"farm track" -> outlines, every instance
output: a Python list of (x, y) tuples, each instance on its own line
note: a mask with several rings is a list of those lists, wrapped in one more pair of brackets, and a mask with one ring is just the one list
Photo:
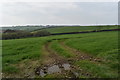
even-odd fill
[[(47, 73), (45, 74), (47, 74), (48, 67), (49, 68), (53, 66), (58, 65), (59, 67), (62, 71), (63, 72), (58, 73), (60, 72), (55, 73), (55, 76), (59, 77), (63, 77), (64, 79), (64, 77), (68, 78), (68, 76), (71, 77), (71, 76), (75, 78), (75, 74), (74, 76), (70, 71), (67, 71), (63, 70), (62, 64), (63, 65), (64, 64), (68, 64), (69, 63), (68, 60), (59, 55), (53, 50), (50, 48), (51, 42), (47, 42), (43, 47), (43, 53), (45, 53), (43, 63), (42, 61), (42, 65), (37, 67), (35, 71), (36, 74), (39, 75), (41, 74), (39, 73), (41, 69), (45, 70), (43, 71)], [(47, 52), (47, 56), (46, 54)]]
[(87, 60), (98, 63), (100, 62), (104, 62), (103, 61), (102, 59), (93, 57), (93, 56), (86, 53), (81, 52), (77, 50), (66, 45), (65, 44), (63, 40), (62, 42), (61, 40), (60, 45), (62, 45), (63, 48), (71, 53), (76, 55), (74, 59), (77, 60)]
[(49, 43), (45, 44), (44, 49), (45, 47), (45, 50), (49, 53), (48, 57), (54, 60), (54, 65), (56, 63), (60, 63), (67, 62), (67, 60), (66, 60), (62, 57), (60, 56), (54, 51), (50, 48), (51, 42), (47, 42)]
[[(56, 65), (60, 66), (61, 70), (62, 69), (62, 73), (55, 73), (54, 76), (61, 77), (65, 78), (63, 77), (70, 78), (68, 77), (77, 78), (82, 76), (90, 78), (95, 78), (100, 76), (95, 75), (97, 76), (94, 75), (90, 72), (86, 70), (82, 69), (80, 65), (74, 64), (78, 61), (82, 61), (82, 60), (84, 61), (85, 60), (93, 63), (97, 65), (104, 65), (104, 64), (106, 61), (104, 59), (96, 57), (87, 53), (82, 52), (73, 48), (72, 48), (65, 44), (65, 40), (70, 39), (72, 38), (59, 38), (61, 39), (56, 39), (48, 40), (43, 46), (43, 58), (42, 65), (40, 65), (40, 66), (36, 68), (35, 73), (40, 72), (40, 69), (44, 69), (44, 67), (48, 67), (45, 69), (47, 70), (49, 67)], [(57, 44), (61, 46), (60, 47), (68, 53), (71, 54), (75, 55), (74, 56), (67, 58), (66, 58), (63, 56), (58, 53), (60, 52), (55, 52), (57, 51), (53, 49), (55, 48), (51, 48), (51, 45), (54, 43), (51, 43), (55, 41), (59, 41), (58, 42)], [(70, 64), (70, 68), (71, 68), (69, 71), (63, 70), (63, 68), (61, 68), (61, 65), (66, 64), (64, 63)], [(79, 75), (80, 76), (76, 76), (75, 74), (72, 73), (75, 73), (76, 71)], [(82, 38), (80, 37), (74, 37), (77, 38)], [(40, 75), (40, 74), (41, 73), (37, 74)], [(48, 71), (46, 71), (44, 71), (46, 72)]]
[[(81, 76), (90, 77), (91, 77), (95, 76), (90, 73), (80, 68), (79, 66), (75, 65), (74, 64), (75, 61), (83, 60), (87, 60), (92, 61), (96, 63), (100, 62), (101, 60), (97, 58), (95, 58), (86, 54), (80, 52), (74, 49), (67, 46), (67, 44), (66, 46), (62, 40), (59, 44), (62, 45), (63, 48), (67, 51), (71, 53), (77, 55), (75, 57), (69, 58), (64, 58), (64, 57), (59, 55), (58, 53), (51, 49), (50, 45), (53, 43), (51, 42), (55, 40), (53, 40), (51, 41), (46, 43), (43, 47), (43, 51), (46, 53), (47, 51), (47, 55), (44, 56), (44, 60), (46, 61), (43, 61), (43, 66), (42, 64), (41, 68), (45, 66), (45, 67), (49, 67), (55, 65), (60, 65), (66, 63), (70, 64), (71, 66), (71, 70), (69, 72), (65, 71), (64, 70), (62, 74), (59, 75), (67, 76), (65, 75), (72, 77), (74, 77), (75, 79), (76, 75), (72, 73), (74, 73), (74, 71), (78, 71), (79, 72)], [(39, 67), (37, 68), (36, 69), (35, 73), (36, 73), (40, 70)]]

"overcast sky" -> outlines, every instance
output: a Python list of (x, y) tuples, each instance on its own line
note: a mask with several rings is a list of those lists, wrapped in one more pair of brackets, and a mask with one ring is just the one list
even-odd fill
[(15, 25), (20, 25), (37, 24), (72, 24), (80, 24), (84, 25), (91, 24), (117, 24), (118, 22), (118, 3), (116, 2), (11, 2), (7, 3), (2, 3), (1, 11), (0, 13), (1, 17), (1, 21), (0, 26)]

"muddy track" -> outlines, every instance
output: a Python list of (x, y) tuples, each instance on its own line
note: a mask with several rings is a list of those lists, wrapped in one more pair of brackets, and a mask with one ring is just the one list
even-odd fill
[[(35, 71), (35, 74), (41, 76), (41, 77), (45, 77), (46, 75), (54, 73), (56, 75), (54, 76), (60, 77), (64, 77), (62, 78), (66, 77), (66, 78), (70, 77), (74, 77), (74, 78), (77, 76), (73, 75), (74, 74), (70, 71), (70, 67), (72, 67), (68, 62), (68, 60), (59, 55), (53, 50), (50, 48), (51, 42), (47, 42), (44, 46), (43, 48), (45, 52), (46, 51), (48, 54), (48, 55), (43, 57), (45, 57), (45, 60), (42, 65), (37, 67)], [(65, 68), (69, 70), (62, 69), (66, 67), (62, 66), (64, 65), (68, 66)], [(42, 69), (42, 74), (41, 72)]]
[(86, 53), (81, 52), (77, 50), (66, 45), (65, 44), (63, 40), (62, 42), (61, 40), (60, 45), (62, 45), (63, 48), (71, 53), (75, 54), (76, 55), (74, 59), (77, 60), (87, 60), (98, 63), (100, 62), (104, 62), (103, 61), (102, 59), (93, 57), (93, 56)]
[[(91, 73), (89, 73), (81, 69), (80, 67), (73, 65), (74, 61), (73, 59), (68, 59), (63, 57), (59, 55), (53, 50), (50, 48), (51, 42), (47, 42), (44, 46), (44, 48), (43, 46), (44, 50), (49, 54), (46, 56), (45, 55), (47, 63), (46, 62), (44, 63), (40, 66), (36, 68), (35, 72), (37, 75), (41, 75), (40, 71), (42, 68), (43, 73), (41, 74), (45, 75), (49, 72), (47, 71), (49, 67), (54, 66), (54, 67), (57, 66), (61, 69), (60, 73), (54, 73), (59, 76), (60, 75), (64, 78), (71, 78), (69, 77), (74, 78), (76, 78), (80, 76), (92, 77), (90, 76), (92, 76)], [(64, 68), (63, 65), (67, 65), (66, 69), (67, 69), (69, 70), (65, 70), (65, 66)], [(73, 61), (73, 63), (70, 62)]]
[(59, 64), (60, 63), (64, 63), (68, 61), (64, 58), (60, 56), (54, 51), (50, 48), (51, 42), (49, 42), (44, 46), (46, 50), (49, 54), (49, 57), (53, 59), (54, 59), (54, 63)]

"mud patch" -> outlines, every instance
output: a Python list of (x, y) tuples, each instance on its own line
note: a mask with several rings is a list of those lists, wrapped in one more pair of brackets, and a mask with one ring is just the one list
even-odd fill
[[(62, 78), (60, 77), (67, 78), (77, 78), (81, 76), (83, 76), (81, 75), (87, 76), (83, 74), (87, 73), (85, 71), (81, 71), (81, 69), (75, 65), (74, 66), (74, 61), (75, 63), (76, 59), (80, 59), (75, 57), (75, 56), (72, 58), (65, 58), (57, 54), (57, 52), (55, 52), (55, 51), (51, 49), (50, 45), (51, 45), (52, 40), (48, 41), (43, 47), (43, 53), (46, 54), (48, 54), (44, 56), (44, 62), (43, 60), (42, 65), (36, 67), (35, 70), (35, 75), (37, 75), (41, 77), (45, 77), (44, 78), (50, 75), (52, 75)], [(84, 57), (83, 55), (82, 57)]]
[(73, 76), (77, 78), (79, 75), (79, 73), (73, 70), (75, 69), (72, 69), (72, 66), (68, 63), (65, 63), (61, 64), (57, 64), (50, 66), (49, 66), (45, 68), (45, 66), (36, 68), (35, 73), (35, 74), (40, 76), (41, 77), (45, 77), (46, 75), (53, 74), (62, 74), (63, 76), (63, 73), (65, 77), (66, 76), (72, 77)]

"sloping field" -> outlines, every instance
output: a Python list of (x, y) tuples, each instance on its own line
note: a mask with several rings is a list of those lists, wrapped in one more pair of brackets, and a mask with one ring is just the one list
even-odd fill
[(112, 29), (116, 29), (119, 27), (117, 26), (113, 25), (115, 26), (68, 26), (54, 27), (42, 29), (40, 30), (46, 30), (51, 33), (60, 33), (73, 32), (78, 32), (85, 31), (98, 30)]
[[(71, 78), (69, 77), (78, 78), (76, 77), (83, 78), (117, 78), (118, 76), (118, 31), (111, 31), (109, 32), (98, 32), (94, 33), (76, 34), (65, 35), (53, 36), (44, 37), (32, 38), (21, 39), (7, 40), (3, 40), (3, 46), (2, 44), (3, 49), (2, 56), (3, 56), (2, 60), (3, 64), (3, 77), (17, 77), (38, 78), (42, 77), (49, 78), (53, 78), (58, 77), (62, 78), (64, 77)], [(53, 70), (51, 72), (51, 69), (55, 69)]]

